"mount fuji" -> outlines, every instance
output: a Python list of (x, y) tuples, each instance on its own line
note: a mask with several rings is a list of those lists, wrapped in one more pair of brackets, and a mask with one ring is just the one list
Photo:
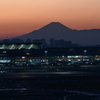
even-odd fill
[(49, 23), (48, 25), (46, 25), (43, 27), (37, 30), (35, 30), (27, 34), (22, 35), (22, 36), (15, 37), (13, 38), (17, 38), (25, 40), (29, 38), (32, 40), (37, 39), (43, 39), (43, 38), (47, 40), (47, 42), (51, 39), (49, 38), (54, 38), (56, 40), (62, 39), (68, 41), (73, 41), (71, 42), (76, 43), (82, 45), (100, 45), (100, 29), (96, 29), (84, 30), (74, 30), (70, 28), (69, 28), (62, 24), (58, 22), (53, 22)]

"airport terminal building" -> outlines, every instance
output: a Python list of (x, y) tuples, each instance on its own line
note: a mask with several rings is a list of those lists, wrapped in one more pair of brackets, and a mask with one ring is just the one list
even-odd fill
[(26, 57), (30, 56), (30, 50), (37, 50), (41, 48), (40, 45), (42, 44), (38, 43), (0, 43), (0, 64), (3, 64), (16, 63), (16, 62), (21, 63), (28, 62), (28, 57), (26, 61)]
[(55, 62), (75, 62), (80, 61), (88, 63), (91, 62), (96, 61), (100, 61), (100, 47), (76, 47), (60, 48), (51, 48), (41, 49), (41, 44), (39, 43), (1, 43), (0, 46), (0, 64), (8, 64), (13, 63), (22, 65), (25, 64), (32, 62), (50, 63)]

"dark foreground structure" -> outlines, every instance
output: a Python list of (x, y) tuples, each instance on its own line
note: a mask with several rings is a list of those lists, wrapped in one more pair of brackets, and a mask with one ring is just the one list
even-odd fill
[[(100, 67), (99, 63), (100, 59), (100, 47), (79, 47), (59, 48), (52, 48), (42, 49), (40, 48), (40, 44), (1, 44), (0, 55), (0, 100), (100, 100)], [(75, 64), (77, 65), (77, 63), (82, 65), (81, 66), (75, 66)], [(4, 68), (6, 72), (4, 74)]]
[[(37, 72), (39, 74), (33, 74), (36, 72), (31, 73), (32, 72), (26, 73), (21, 72), (19, 73), (11, 73), (3, 75), (0, 76), (0, 100), (100, 100), (100, 76), (96, 74), (99, 72), (94, 71), (91, 73), (90, 70), (86, 70), (88, 71), (88, 74), (84, 74), (87, 72), (82, 73), (80, 70), (80, 74), (76, 73), (78, 74), (73, 73), (73, 74), (69, 71), (67, 71), (71, 74), (66, 73), (58, 74), (61, 72), (54, 74), (56, 73), (51, 73), (42, 74), (45, 73), (42, 69), (42, 72)], [(39, 68), (38, 70), (40, 70)], [(91, 74), (89, 74), (90, 72)]]

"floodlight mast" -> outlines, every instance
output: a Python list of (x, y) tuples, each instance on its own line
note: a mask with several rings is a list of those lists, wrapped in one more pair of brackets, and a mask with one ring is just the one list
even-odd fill
[(24, 45), (23, 44), (18, 48), (21, 49)]
[(86, 54), (87, 50), (84, 50), (84, 57)]
[(33, 44), (31, 44), (28, 49), (31, 49), (33, 46)]
[(45, 51), (45, 57), (47, 57), (47, 52), (49, 51)]
[(48, 51), (45, 51), (45, 58), (46, 62), (45, 62), (48, 68), (48, 60), (47, 55)]
[(4, 49), (4, 43), (1, 48), (0, 46), (0, 49)]
[(13, 44), (10, 49), (13, 49), (14, 45), (15, 44)]

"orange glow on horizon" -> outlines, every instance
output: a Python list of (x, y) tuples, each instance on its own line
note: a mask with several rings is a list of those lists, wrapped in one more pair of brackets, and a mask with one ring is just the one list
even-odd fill
[(1, 0), (0, 3), (0, 35), (1, 33), (0, 39), (7, 37), (12, 37), (17, 36), (28, 33), (32, 31), (36, 30), (50, 23), (51, 22), (59, 22), (72, 29), (82, 30), (85, 29), (94, 29), (92, 28), (100, 29), (100, 5), (100, 0)]

